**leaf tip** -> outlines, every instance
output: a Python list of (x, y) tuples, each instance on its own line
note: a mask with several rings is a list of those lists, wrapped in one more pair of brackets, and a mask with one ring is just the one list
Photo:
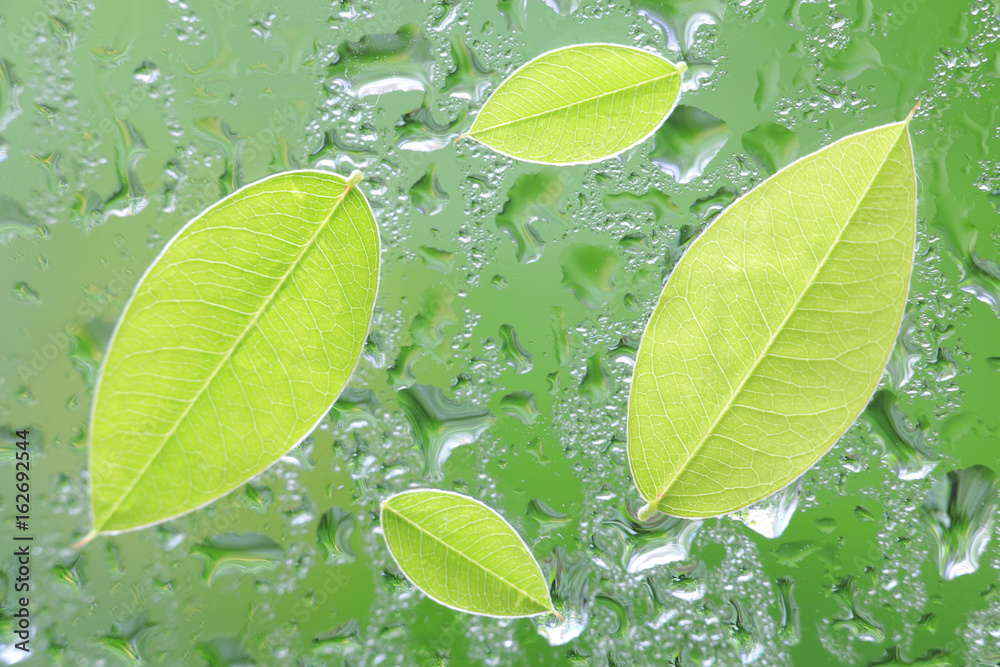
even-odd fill
[(71, 549), (76, 549), (81, 548), (85, 546), (91, 542), (94, 537), (98, 534), (96, 530), (92, 530), (80, 540), (75, 543), (71, 545)]
[(919, 109), (922, 102), (918, 99), (915, 105), (907, 117), (905, 121), (907, 124), (912, 119), (915, 114)]

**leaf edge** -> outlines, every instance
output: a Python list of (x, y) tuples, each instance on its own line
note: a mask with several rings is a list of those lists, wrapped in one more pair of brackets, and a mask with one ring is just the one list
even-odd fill
[[(902, 127), (901, 137), (905, 135), (909, 146), (911, 157), (911, 171), (914, 175), (914, 238), (911, 244), (911, 258), (907, 288), (896, 329), (896, 338), (898, 339), (912, 287), (912, 279), (915, 262), (912, 255), (916, 250), (916, 214), (919, 202), (919, 181), (916, 177), (916, 162), (913, 150), (913, 139), (908, 127), (919, 106), (919, 102), (906, 119), (850, 133), (811, 153), (802, 156), (775, 172), (742, 195), (718, 214), (678, 259), (674, 266), (679, 263), (709, 227), (715, 224), (733, 206), (753, 191), (759, 188), (796, 164), (840, 143), (861, 135), (895, 126)], [(646, 498), (636, 484), (631, 449), (626, 443), (626, 451), (633, 484), (646, 504), (637, 511), (637, 519), (644, 521), (659, 513), (685, 519), (706, 519), (726, 516), (750, 507), (787, 487), (817, 464), (836, 444), (855, 423), (867, 407), (878, 388), (895, 344), (887, 350), (880, 374), (860, 409), (843, 432), (804, 469), (783, 482), (780, 487), (741, 506), (723, 512), (685, 513), (674, 510), (666, 511), (658, 507), (663, 497)], [(641, 351), (646, 329), (660, 305), (666, 287), (670, 280), (668, 276), (653, 308), (636, 353), (637, 359)], [(626, 439), (631, 421), (631, 407), (626, 409)], [(630, 388), (628, 406), (631, 406), (636, 385), (633, 380)]]
[[(369, 317), (365, 337), (370, 332), (381, 281), (381, 258), (382, 244), (379, 224), (367, 197), (359, 186), (363, 179), (361, 172), (356, 170), (346, 177), (333, 171), (309, 168), (288, 170), (268, 175), (246, 184), (205, 208), (185, 223), (169, 240), (138, 278), (128, 299), (123, 307), (107, 344), (107, 352), (111, 350), (120, 330), (124, 317), (149, 274), (185, 231), (203, 217), (246, 190), (263, 182), (283, 176), (314, 174), (342, 179), (345, 185), (359, 195), (370, 212), (374, 224), (375, 254), (378, 259), (376, 266), (372, 311)], [(106, 352), (94, 386), (92, 403), (88, 419), (88, 439), (87, 456), (88, 486), (90, 493), (89, 509), (92, 529), (72, 547), (84, 546), (99, 535), (111, 536), (149, 528), (173, 520), (202, 509), (226, 496), (264, 472), (276, 463), (276, 459), (237, 484), (210, 500), (179, 513), (148, 523), (112, 530), (99, 530), (96, 525), (96, 516), (94, 509), (92, 454), (93, 421), (96, 413), (97, 400), (108, 356)], [(286, 449), (284, 455), (299, 445), (317, 429), (346, 388), (363, 355), (359, 354), (350, 370), (347, 381), (314, 425)]]
[[(600, 42), (587, 42), (589, 43), (574, 44), (549, 50), (526, 62), (505, 78), (482, 104), (468, 132), (459, 135), (455, 141), (467, 138), (476, 142), (493, 152), (521, 162), (550, 166), (566, 166), (595, 164), (615, 157), (637, 146), (647, 140), (660, 129), (679, 104), (682, 94), (683, 75), (689, 67), (682, 61), (676, 63), (660, 53), (629, 45)], [(588, 46), (598, 46), (622, 48), (657, 57), (672, 65), (677, 71), (671, 74), (676, 74), (680, 80), (676, 97), (664, 114), (662, 119), (648, 133), (629, 145), (615, 152), (602, 157), (579, 161), (556, 162), (530, 159), (519, 157), (493, 147), (473, 135), (481, 113), (510, 79), (539, 59), (558, 52)]]
[(382, 524), (381, 513), (386, 511), (389, 502), (401, 496), (408, 495), (414, 495), (428, 492), (438, 494), (454, 496), (481, 506), (493, 514), (506, 524), (521, 543), (534, 562), (544, 582), (545, 576), (537, 559), (520, 534), (500, 513), (482, 501), (471, 496), (452, 491), (425, 487), (419, 487), (401, 491), (393, 494), (382, 500), (379, 505), (380, 509), (379, 526), (382, 531), (386, 548), (397, 567), (411, 583), (415, 587), (424, 595), (438, 604), (458, 612), (491, 618), (504, 619), (532, 618), (546, 615), (551, 613), (558, 615), (551, 597), (551, 591), (546, 587), (549, 609), (531, 614), (507, 615), (490, 614), (456, 607), (439, 599), (426, 591), (412, 580), (400, 563), (384, 534), (384, 528)]

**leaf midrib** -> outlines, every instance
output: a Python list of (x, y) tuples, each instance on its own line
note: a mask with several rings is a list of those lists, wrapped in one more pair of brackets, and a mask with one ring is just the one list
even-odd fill
[(680, 76), (680, 70), (675, 69), (675, 71), (615, 90), (604, 93), (530, 115), (523, 116), (517, 119), (478, 129), (474, 125), (467, 135), (476, 139), (476, 135), (517, 123), (523, 122), (562, 111), (571, 107), (578, 106), (606, 97), (619, 94), (628, 90), (651, 84), (675, 75)]
[(248, 323), (197, 392), (190, 400), (170, 431), (166, 434), (156, 450), (135, 476), (135, 480), (121, 496), (119, 500), (110, 510), (101, 524), (94, 526), (93, 533), (100, 533), (102, 529), (115, 514), (121, 506), (132, 494), (178, 429), (198, 401), (236, 351), (243, 343), (262, 316), (270, 307), (290, 277), (300, 265), (303, 258), (314, 247), (317, 240), (356, 185), (352, 179), (346, 179), (344, 191), (338, 196), (326, 218), (317, 225), (316, 231), (309, 239), (283, 276), (279, 280), (258, 311)]
[(713, 433), (742, 391), (746, 383), (754, 374), (758, 366), (767, 355), (775, 341), (778, 337), (823, 268), (833, 251), (841, 241), (845, 232), (849, 228), (858, 212), (862, 203), (867, 197), (874, 183), (888, 162), (888, 157), (898, 146), (906, 131), (906, 121), (902, 130), (897, 138), (886, 152), (886, 157), (876, 171), (862, 193), (849, 216), (807, 282), (805, 287), (794, 302), (760, 354), (734, 391), (724, 407), (720, 411), (692, 452), (680, 466), (670, 480), (652, 502), (657, 508), (678, 478), (683, 474)]
[(390, 511), (399, 518), (425, 535), (444, 546), (447, 549), (476, 566), (485, 573), (509, 586), (524, 596), (528, 599), (541, 605), (547, 609), (551, 609), (551, 602), (547, 605), (522, 589), (499, 574), (492, 571), (483, 564), (452, 546), (439, 537), (430, 532), (414, 521), (408, 518), (400, 512), (387, 505), (383, 509)]

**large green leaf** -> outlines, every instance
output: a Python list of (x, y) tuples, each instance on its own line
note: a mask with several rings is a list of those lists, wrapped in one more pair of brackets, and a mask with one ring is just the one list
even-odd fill
[(628, 454), (634, 481), (648, 504), (641, 513), (646, 518), (656, 509), (678, 517), (706, 517), (732, 512), (764, 498), (793, 481), (819, 459), (860, 415), (877, 385), (899, 329), (908, 291), (915, 234), (915, 178), (907, 120), (849, 136), (785, 168), (733, 204), (693, 243), (673, 270), (649, 321), (637, 355), (628, 413)]
[(143, 276), (117, 327), (99, 382), (91, 424), (91, 475), (94, 533), (130, 530), (178, 516), (217, 499), (267, 468), (310, 433), (339, 395), (357, 363), (369, 326), (378, 283), (379, 237), (371, 209), (357, 186), (361, 176), (356, 171), (349, 179), (327, 172), (301, 171), (276, 175), (251, 184), (212, 206), (182, 228)]
[(660, 126), (677, 103), (684, 64), (676, 65), (658, 55), (631, 47), (609, 44), (584, 44), (550, 51), (524, 65), (503, 82), (486, 102), (467, 135), (498, 152), (521, 160), (549, 164), (566, 164), (596, 162), (617, 154), (643, 141)]
[(402, 571), (414, 584), (435, 601), (459, 611), (491, 616), (518, 617), (554, 613), (547, 585), (538, 564), (519, 535), (499, 514), (479, 501), (455, 493), (425, 489), (401, 492), (382, 502), (381, 524), (389, 550)]

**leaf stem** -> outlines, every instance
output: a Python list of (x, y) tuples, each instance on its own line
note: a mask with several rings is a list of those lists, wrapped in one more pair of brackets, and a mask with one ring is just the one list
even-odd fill
[(353, 189), (362, 181), (364, 177), (362, 172), (358, 170), (354, 170), (347, 178), (347, 180), (345, 192), (348, 192)]
[(70, 548), (73, 549), (81, 548), (85, 546), (90, 543), (97, 534), (96, 530), (92, 530), (80, 540), (73, 544), (72, 544)]
[(643, 521), (648, 521), (653, 515), (657, 514), (659, 501), (662, 499), (662, 495), (649, 502), (639, 509), (637, 516), (638, 520)]

